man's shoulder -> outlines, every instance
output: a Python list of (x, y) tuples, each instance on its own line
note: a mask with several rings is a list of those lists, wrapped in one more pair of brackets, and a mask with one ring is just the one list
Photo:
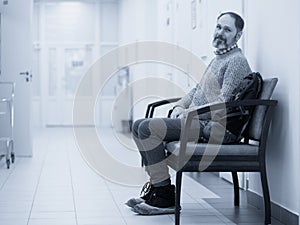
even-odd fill
[(248, 68), (250, 68), (249, 64), (247, 59), (239, 48), (237, 48), (228, 53), (223, 55), (217, 55), (211, 62), (209, 66), (209, 67), (214, 69), (217, 70), (221, 69), (226, 70), (230, 68), (240, 69), (245, 68), (246, 68), (250, 71)]
[(232, 53), (228, 55), (230, 59), (231, 58), (242, 58), (246, 59), (241, 49), (239, 48), (236, 49), (231, 52)]
[(228, 54), (227, 60), (230, 62), (248, 63), (248, 60), (247, 59), (242, 52), (241, 49), (238, 49), (238, 50), (229, 55)]

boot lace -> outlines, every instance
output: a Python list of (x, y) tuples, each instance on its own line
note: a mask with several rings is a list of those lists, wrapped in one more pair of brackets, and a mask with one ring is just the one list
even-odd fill
[(151, 188), (151, 184), (149, 181), (145, 183), (141, 191), (140, 195), (143, 196), (147, 195), (149, 192)]

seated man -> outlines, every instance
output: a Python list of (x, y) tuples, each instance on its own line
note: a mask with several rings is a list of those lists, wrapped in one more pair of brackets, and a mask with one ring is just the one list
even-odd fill
[[(251, 71), (248, 63), (241, 50), (237, 46), (237, 41), (240, 39), (244, 25), (243, 19), (235, 13), (231, 12), (225, 12), (218, 17), (213, 39), (213, 46), (216, 48), (215, 53), (215, 57), (208, 66), (199, 84), (186, 95), (176, 103), (171, 118), (159, 118), (141, 119), (134, 122), (133, 129), (133, 137), (144, 162), (146, 171), (150, 177), (150, 181), (145, 187), (147, 190), (142, 197), (130, 199), (126, 204), (139, 214), (150, 214), (173, 213), (175, 204), (175, 187), (171, 183), (170, 177), (166, 160), (166, 153), (164, 147), (164, 142), (169, 141), (178, 141), (180, 138), (181, 129), (186, 113), (190, 110), (203, 105), (214, 102), (225, 102), (231, 99), (240, 83)], [(205, 120), (198, 119), (192, 126), (195, 131), (190, 133), (196, 137), (190, 137), (198, 139), (202, 137), (209, 138), (209, 135), (203, 129), (205, 126)], [(223, 142), (231, 142), (235, 137), (230, 131), (226, 130), (224, 137)]]

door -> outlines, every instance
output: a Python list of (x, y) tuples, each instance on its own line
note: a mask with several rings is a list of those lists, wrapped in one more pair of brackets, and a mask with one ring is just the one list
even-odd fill
[[(44, 108), (44, 114), (46, 117), (45, 126), (61, 126), (84, 125), (92, 125), (94, 120), (85, 121), (85, 124), (73, 124), (72, 117), (73, 103), (76, 91), (80, 81), (91, 64), (92, 63), (93, 53), (92, 47), (80, 44), (72, 45), (65, 45), (50, 45), (46, 47), (45, 59), (41, 60), (47, 63), (46, 67), (47, 67), (48, 76), (45, 76), (43, 80), (43, 89), (46, 90)], [(92, 84), (92, 80), (90, 83), (90, 88), (87, 88), (86, 94), (84, 97), (86, 101), (91, 101), (91, 96), (93, 95)], [(56, 110), (61, 109), (63, 110)]]
[(1, 23), (1, 70), (0, 81), (12, 81), (16, 83), (15, 90), (14, 107), (15, 111), (14, 122), (14, 149), (17, 156), (32, 156), (32, 142), (30, 117), (31, 101), (31, 81), (32, 37), (31, 29), (33, 0), (23, 0), (21, 1), (8, 1), (0, 7), (2, 16)]
[[(40, 79), (40, 102), (36, 101), (36, 105), (35, 110), (40, 110), (41, 119), (40, 120), (42, 127), (47, 126), (89, 126), (94, 124), (94, 118), (85, 118), (81, 121), (76, 121), (77, 125), (72, 122), (73, 104), (76, 91), (81, 79), (92, 63), (108, 50), (118, 45), (118, 6), (117, 1), (74, 1), (64, 0), (58, 1), (46, 0), (44, 1), (34, 1), (34, 14), (36, 19), (34, 24), (36, 32), (35, 41), (39, 49), (37, 57), (39, 62)], [(80, 99), (88, 104), (92, 100), (91, 96), (98, 90), (93, 90), (92, 79), (87, 86), (86, 92)], [(36, 106), (40, 103), (40, 107)]]

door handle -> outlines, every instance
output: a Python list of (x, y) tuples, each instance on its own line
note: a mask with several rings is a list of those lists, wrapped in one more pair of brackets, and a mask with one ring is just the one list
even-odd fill
[(30, 72), (26, 71), (24, 72), (20, 72), (19, 75), (26, 76), (25, 80), (26, 78), (26, 82), (32, 81), (32, 74)]
[(20, 75), (24, 75), (28, 76), (29, 74), (29, 72), (27, 71), (25, 72), (20, 72)]

